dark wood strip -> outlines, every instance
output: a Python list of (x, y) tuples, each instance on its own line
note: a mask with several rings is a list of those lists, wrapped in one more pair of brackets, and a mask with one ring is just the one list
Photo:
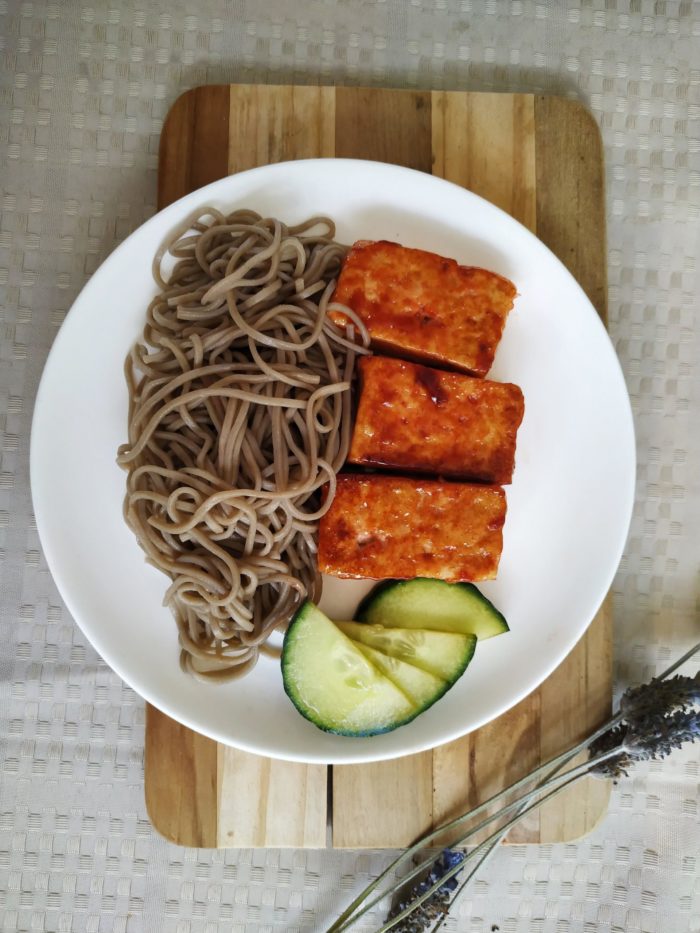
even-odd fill
[(159, 210), (186, 194), (190, 190), (189, 181), (191, 157), (193, 119), (195, 102), (194, 91), (189, 91), (179, 97), (169, 110), (162, 129), (159, 148), (158, 191), (157, 205)]
[(583, 105), (561, 98), (540, 96), (535, 99), (537, 235), (561, 260), (578, 280), (604, 322), (607, 323), (607, 270), (604, 184), (604, 163), (600, 131), (592, 115)]
[[(604, 161), (600, 131), (590, 112), (577, 102), (555, 97), (536, 97), (535, 102), (536, 211), (536, 234), (567, 267), (580, 284), (603, 321), (607, 324), (607, 264)], [(544, 760), (560, 751), (560, 735), (567, 735), (570, 746), (610, 716), (612, 681), (612, 608), (609, 596), (578, 645), (541, 686), (542, 707), (541, 751)], [(548, 842), (574, 838), (580, 834), (580, 821), (570, 819), (575, 808), (587, 807), (585, 826), (590, 830), (606, 810), (610, 789), (604, 784), (587, 779), (540, 810), (541, 841)]]
[(431, 92), (401, 91), (347, 87), (336, 90), (336, 120), (335, 151), (336, 157), (365, 159), (393, 163), (430, 173), (432, 166), (431, 117)]
[(227, 175), (228, 169), (229, 85), (195, 88), (185, 93), (177, 100), (169, 112), (162, 131), (159, 153), (158, 208), (162, 208), (190, 192)]
[(194, 115), (192, 133), (190, 163), (189, 192), (228, 175), (229, 102), (230, 90), (228, 85), (194, 88)]

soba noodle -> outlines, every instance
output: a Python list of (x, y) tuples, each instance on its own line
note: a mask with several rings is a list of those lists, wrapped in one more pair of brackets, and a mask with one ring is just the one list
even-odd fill
[[(251, 670), (272, 631), (285, 627), (301, 601), (319, 597), (320, 581), (315, 562), (317, 524), (333, 499), (336, 474), (347, 456), (350, 426), (350, 390), (355, 358), (368, 344), (367, 332), (350, 309), (329, 302), (346, 248), (334, 242), (335, 226), (329, 218), (315, 217), (293, 228), (245, 209), (227, 215), (205, 207), (186, 219), (154, 258), (153, 274), (161, 290), (149, 306), (143, 337), (131, 351), (125, 366), (130, 398), (128, 442), (119, 449), (118, 462), (128, 471), (125, 516), (151, 563), (171, 577), (165, 598), (178, 623), (182, 667), (200, 677), (226, 679)], [(343, 330), (327, 316), (332, 309), (342, 310), (350, 324)], [(167, 255), (174, 264), (168, 275), (162, 270)]]

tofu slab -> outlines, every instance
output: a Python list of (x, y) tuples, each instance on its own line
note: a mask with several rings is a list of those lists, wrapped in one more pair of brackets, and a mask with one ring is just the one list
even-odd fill
[(318, 558), (320, 572), (340, 577), (382, 579), (409, 579), (422, 576), (457, 582), (477, 581), (495, 578), (502, 549), (502, 531), (506, 514), (506, 496), (501, 487), (415, 479), (384, 475), (340, 474), (337, 478), (337, 491), (330, 508), (320, 521)]
[[(498, 274), (479, 268), (459, 265), (456, 261), (430, 252), (405, 247), (389, 241), (359, 241), (353, 246), (344, 263), (333, 298), (354, 310), (368, 327), (373, 347), (381, 352), (455, 369), (483, 377), (490, 368), (517, 291), (513, 283)], [(342, 313), (331, 312), (337, 323), (346, 323)]]
[(524, 399), (519, 387), (439, 370), (397, 359), (375, 356), (359, 359), (361, 391), (348, 462), (353, 464), (435, 474), (458, 479), (469, 479), (498, 484), (511, 483), (515, 460), (517, 431), (524, 415)]

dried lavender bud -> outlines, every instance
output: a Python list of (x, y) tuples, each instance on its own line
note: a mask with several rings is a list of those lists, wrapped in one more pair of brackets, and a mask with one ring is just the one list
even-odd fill
[(692, 707), (700, 701), (700, 672), (693, 677), (676, 676), (665, 680), (653, 680), (648, 684), (626, 691), (619, 706), (624, 715), (624, 721), (604, 734), (591, 745), (589, 752), (592, 758), (619, 747), (621, 753), (592, 767), (590, 772), (599, 776), (616, 777), (627, 773), (634, 761), (665, 758), (674, 749), (700, 738), (700, 712)]
[(668, 756), (674, 748), (680, 748), (685, 742), (693, 742), (700, 737), (700, 710), (677, 710), (665, 716), (650, 716), (630, 724), (625, 742), (631, 757), (636, 760), (662, 759)]
[[(395, 926), (394, 930), (398, 933), (424, 933), (448, 912), (450, 903), (450, 896), (457, 886), (457, 875), (446, 880), (431, 897), (413, 911), (411, 915)], [(397, 916), (417, 898), (421, 896), (451, 869), (464, 860), (465, 854), (455, 850), (445, 849), (433, 864), (427, 876), (411, 888), (410, 892), (393, 907), (387, 919), (392, 919)]]
[[(425, 902), (414, 910), (411, 915), (400, 922), (393, 929), (399, 933), (425, 933), (449, 911), (450, 899), (449, 893), (437, 891)], [(424, 892), (417, 892), (409, 896), (405, 901), (401, 901), (393, 911), (389, 914), (388, 919), (395, 917), (404, 909), (409, 906), (413, 899)]]
[(700, 702), (700, 672), (693, 677), (676, 675), (665, 680), (655, 679), (648, 683), (640, 686), (628, 689), (623, 695), (620, 702), (620, 711), (624, 714), (626, 719), (649, 713), (657, 713), (661, 710), (671, 711), (676, 708), (686, 709)]

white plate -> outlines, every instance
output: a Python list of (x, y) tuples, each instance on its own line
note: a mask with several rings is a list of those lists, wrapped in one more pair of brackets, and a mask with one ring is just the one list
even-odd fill
[[(310, 160), (266, 166), (223, 179), (176, 202), (136, 230), (96, 272), (77, 299), (52, 348), (39, 388), (32, 430), (31, 481), (37, 524), (48, 563), (69, 610), (104, 660), (143, 697), (175, 719), (215, 739), (263, 755), (299, 761), (338, 763), (378, 760), (421, 751), (456, 738), (495, 718), (538, 686), (573, 647), (591, 621), (611, 583), (621, 555), (631, 514), (635, 466), (632, 415), (620, 367), (604, 327), (577, 282), (539, 240), (499, 209), (463, 189), (423, 173), (384, 164), (346, 160)], [(337, 221), (339, 240), (387, 238), (497, 271), (515, 282), (519, 295), (489, 377), (520, 384), (526, 400), (526, 414), (519, 433), (514, 483), (507, 488), (508, 508), (499, 578), (481, 587), (507, 617), (512, 632), (480, 644), (467, 673), (443, 699), (414, 722), (387, 735), (358, 739), (325, 735), (298, 714), (283, 692), (278, 662), (263, 658), (247, 678), (223, 686), (203, 684), (180, 672), (175, 623), (161, 603), (167, 579), (145, 564), (142, 552), (121, 517), (126, 475), (115, 464), (116, 447), (126, 439), (127, 395), (122, 368), (127, 351), (142, 329), (146, 305), (155, 291), (150, 272), (151, 259), (163, 239), (192, 208), (208, 204), (227, 209), (246, 206), (293, 224), (315, 213), (327, 213)], [(322, 605), (340, 618), (350, 617), (367, 584), (328, 580)]]

